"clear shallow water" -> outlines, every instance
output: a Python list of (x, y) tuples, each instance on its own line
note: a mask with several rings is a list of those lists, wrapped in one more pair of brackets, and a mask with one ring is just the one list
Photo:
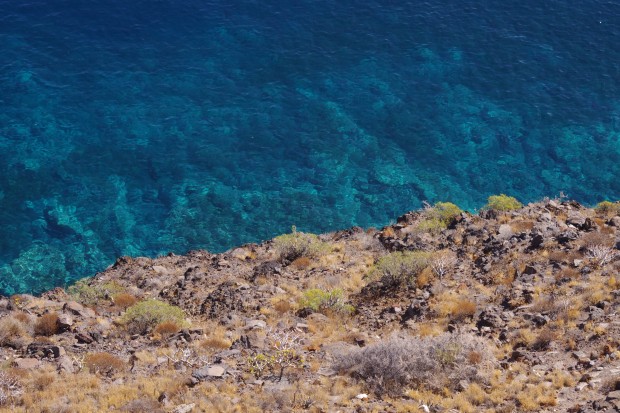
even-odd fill
[(0, 293), (42, 291), (100, 271), (121, 255), (152, 255), (203, 248), (218, 252), (245, 242), (259, 241), (290, 230), (292, 224), (305, 231), (320, 232), (360, 225), (384, 225), (404, 211), (420, 207), (422, 201), (451, 201), (471, 210), (483, 205), (488, 195), (503, 192), (531, 201), (562, 192), (586, 204), (620, 197), (620, 3), (613, 1), (473, 1), (259, 1), (77, 1), (31, 2), (0, 0)]

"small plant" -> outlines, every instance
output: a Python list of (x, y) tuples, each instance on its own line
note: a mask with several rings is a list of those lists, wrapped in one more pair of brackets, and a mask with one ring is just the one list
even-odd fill
[(620, 202), (615, 202), (615, 203), (608, 201), (603, 201), (599, 203), (594, 207), (596, 212), (600, 214), (605, 216), (614, 215), (620, 214)]
[(416, 231), (436, 234), (447, 228), (463, 211), (455, 204), (448, 202), (439, 202), (432, 206), (426, 203), (422, 215), (423, 219), (416, 225)]
[(99, 374), (110, 377), (117, 373), (125, 370), (126, 364), (123, 360), (109, 353), (103, 352), (91, 353), (86, 355), (84, 359), (84, 366), (87, 367), (90, 372), (94, 374)]
[(447, 225), (462, 213), (462, 210), (456, 205), (452, 203), (448, 202), (437, 202), (434, 206), (425, 212), (431, 217), (439, 220)]
[(495, 195), (489, 196), (487, 204), (483, 209), (488, 209), (503, 212), (519, 209), (523, 206), (516, 198), (503, 194)]
[(59, 316), (55, 313), (46, 313), (39, 318), (36, 323), (34, 329), (35, 334), (45, 336), (49, 336), (53, 335), (57, 333), (59, 328), (58, 323)]
[(116, 306), (122, 309), (126, 309), (131, 306), (137, 303), (139, 301), (138, 300), (134, 295), (126, 293), (121, 293), (113, 296), (113, 301)]
[(319, 239), (317, 235), (300, 232), (297, 231), (294, 225), (290, 234), (285, 234), (274, 238), (274, 245), (280, 260), (291, 262), (301, 257), (318, 257), (326, 253), (329, 249), (329, 245)]
[(334, 289), (329, 291), (325, 291), (320, 289), (310, 289), (305, 292), (302, 299), (300, 301), (300, 307), (306, 307), (318, 312), (324, 313), (328, 313), (332, 312), (340, 314), (349, 314), (354, 311), (354, 307), (345, 303), (343, 291), (340, 289)]
[(85, 278), (78, 281), (67, 289), (68, 294), (73, 297), (74, 300), (86, 305), (95, 305), (106, 299), (110, 298), (117, 294), (124, 292), (125, 288), (121, 285), (113, 281), (100, 284), (90, 284), (91, 278)]
[(371, 270), (369, 274), (370, 278), (378, 278), (388, 285), (395, 286), (405, 283), (413, 284), (417, 275), (428, 265), (431, 257), (431, 253), (423, 251), (405, 251), (391, 253), (379, 259), (375, 265)]
[(6, 346), (18, 349), (26, 345), (30, 339), (29, 326), (15, 316), (8, 316), (0, 319), (0, 346)]
[(173, 321), (165, 321), (158, 324), (154, 329), (154, 333), (162, 337), (166, 338), (171, 336), (181, 330), (181, 326), (177, 323)]
[(185, 314), (182, 309), (164, 302), (152, 299), (149, 299), (138, 303), (128, 308), (120, 321), (125, 325), (128, 331), (132, 334), (145, 334), (149, 332), (157, 325), (164, 322), (173, 322), (181, 326), (185, 326)]

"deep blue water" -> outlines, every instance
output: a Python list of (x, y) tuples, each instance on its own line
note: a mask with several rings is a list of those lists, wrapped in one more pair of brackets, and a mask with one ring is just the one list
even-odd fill
[(292, 224), (305, 231), (321, 232), (353, 226), (382, 226), (403, 212), (421, 207), (421, 201), (451, 201), (471, 210), (483, 205), (488, 195), (504, 192), (528, 202), (563, 193), (586, 204), (620, 196), (620, 1), (488, 0), (379, 1), (323, 0), (269, 1), (128, 0), (34, 1), (0, 0), (0, 293), (39, 291), (96, 273), (122, 255), (153, 255), (203, 248), (218, 252), (242, 243), (260, 241), (289, 230)]

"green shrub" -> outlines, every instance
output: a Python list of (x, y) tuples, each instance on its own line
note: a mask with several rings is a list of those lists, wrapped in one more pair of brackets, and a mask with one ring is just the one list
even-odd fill
[(620, 203), (617, 202), (615, 203), (608, 201), (603, 201), (599, 203), (598, 203), (594, 208), (597, 213), (604, 215), (611, 215), (620, 214)]
[(398, 285), (404, 282), (411, 284), (414, 282), (417, 276), (422, 270), (428, 266), (432, 255), (430, 252), (420, 251), (406, 251), (402, 252), (395, 252), (380, 258), (371, 270), (369, 274), (371, 278), (378, 278), (388, 285)]
[(94, 305), (99, 304), (104, 300), (109, 299), (113, 296), (124, 292), (125, 288), (121, 285), (113, 281), (100, 284), (89, 285), (90, 278), (85, 278), (78, 281), (67, 289), (68, 294), (76, 301), (86, 305)]
[(439, 202), (431, 207), (426, 207), (423, 212), (423, 219), (417, 224), (416, 229), (419, 232), (427, 232), (432, 234), (436, 234), (447, 228), (450, 223), (463, 211), (456, 205), (449, 202)]
[(503, 194), (498, 195), (493, 195), (488, 197), (488, 202), (484, 209), (490, 209), (498, 211), (509, 211), (518, 209), (522, 207), (522, 205), (516, 198)]
[(145, 334), (149, 332), (159, 324), (165, 322), (173, 322), (181, 326), (186, 325), (184, 311), (180, 308), (161, 301), (153, 299), (142, 301), (130, 306), (120, 320), (131, 334)]
[(343, 291), (340, 289), (334, 289), (329, 291), (325, 291), (320, 289), (310, 289), (305, 292), (302, 299), (300, 301), (300, 306), (303, 307), (310, 308), (315, 311), (323, 313), (335, 312), (341, 314), (349, 314), (354, 311), (354, 307), (345, 303)]
[(285, 234), (274, 238), (274, 245), (277, 253), (281, 261), (287, 261), (291, 262), (300, 257), (318, 257), (329, 251), (329, 245), (319, 239), (317, 235), (300, 232), (296, 231), (296, 227), (293, 225), (291, 234)]
[(447, 225), (463, 212), (457, 205), (449, 202), (437, 202), (428, 212), (431, 217), (439, 220)]

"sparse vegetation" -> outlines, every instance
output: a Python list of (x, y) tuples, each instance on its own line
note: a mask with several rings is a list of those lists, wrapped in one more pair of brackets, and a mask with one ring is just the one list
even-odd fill
[(173, 322), (180, 326), (185, 325), (185, 313), (179, 307), (173, 306), (164, 302), (152, 299), (149, 299), (135, 304), (127, 309), (121, 320), (121, 322), (131, 334), (145, 334), (149, 332), (157, 325), (164, 322)]
[(107, 299), (111, 299), (113, 296), (124, 292), (125, 288), (118, 283), (113, 281), (100, 284), (91, 284), (91, 278), (85, 278), (78, 281), (67, 289), (68, 294), (73, 297), (76, 301), (86, 305), (93, 305), (98, 304)]
[(349, 314), (354, 311), (354, 307), (346, 303), (342, 289), (334, 289), (329, 291), (325, 291), (320, 289), (310, 289), (305, 292), (299, 303), (300, 307), (306, 307), (318, 312), (325, 313)]
[(598, 203), (594, 208), (597, 213), (605, 216), (609, 216), (616, 215), (620, 214), (620, 202), (601, 201), (603, 202)]
[(294, 261), (299, 258), (304, 257), (309, 258), (318, 257), (326, 253), (329, 249), (329, 245), (319, 239), (317, 235), (297, 231), (294, 225), (290, 234), (285, 234), (274, 238), (274, 246), (280, 260), (290, 262)]
[(388, 285), (395, 286), (404, 283), (413, 284), (417, 275), (421, 271), (428, 265), (432, 254), (424, 251), (406, 251), (391, 253), (379, 259), (370, 272), (371, 278), (380, 279)]
[(502, 212), (510, 211), (522, 208), (522, 204), (515, 198), (504, 194), (496, 195), (489, 196), (485, 209), (489, 209)]
[(462, 210), (455, 204), (448, 202), (439, 202), (432, 206), (426, 205), (422, 213), (422, 218), (415, 227), (418, 232), (427, 232), (432, 234), (436, 234), (445, 229), (462, 213)]
[[(576, 203), (544, 200), (512, 213), (466, 214), (451, 204), (437, 204), (422, 211), (408, 213), (380, 231), (355, 228), (319, 236), (288, 234), (278, 241), (247, 245), (221, 254), (193, 251), (184, 256), (170, 254), (156, 258), (123, 259), (95, 278), (77, 284), (69, 298), (60, 288), (39, 297), (26, 294), (0, 299), (0, 356), (4, 361), (1, 371), (18, 382), (17, 392), (5, 400), (0, 377), (0, 411), (18, 412), (171, 411), (194, 403), (193, 411), (281, 411), (404, 412), (421, 410), (470, 412), (573, 411), (576, 399), (585, 410), (596, 406), (587, 398), (596, 392), (598, 407), (610, 411), (609, 393), (620, 389), (612, 369), (620, 358), (620, 333), (613, 321), (619, 302), (618, 221), (606, 212), (583, 208)], [(296, 247), (300, 240), (321, 242), (318, 252)], [(432, 230), (422, 233), (417, 225), (426, 222)], [(302, 255), (290, 261), (300, 248)]]

